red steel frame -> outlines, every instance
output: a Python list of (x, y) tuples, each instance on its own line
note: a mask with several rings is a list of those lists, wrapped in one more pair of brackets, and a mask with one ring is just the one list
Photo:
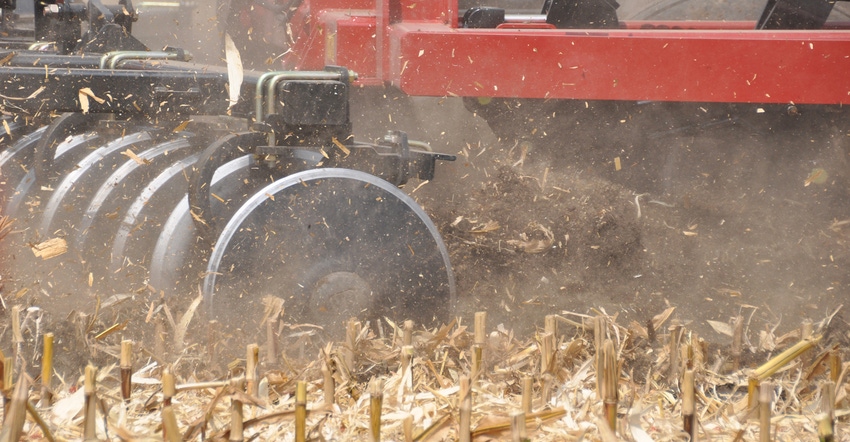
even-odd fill
[(532, 25), (485, 29), (458, 28), (458, 0), (306, 0), (290, 24), (296, 32), (292, 52), (283, 60), (286, 69), (318, 69), (326, 65), (343, 65), (359, 73), (361, 85), (392, 84), (411, 96), (465, 96), (597, 100), (843, 104), (850, 102), (850, 25), (838, 24), (823, 30), (754, 30), (755, 22), (626, 22), (614, 30), (536, 29)]

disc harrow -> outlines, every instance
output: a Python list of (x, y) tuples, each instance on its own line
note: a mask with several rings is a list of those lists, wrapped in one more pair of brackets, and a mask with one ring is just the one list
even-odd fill
[[(391, 132), (376, 144), (354, 141), (348, 110), (349, 81), (357, 75), (341, 67), (309, 72), (244, 72), (242, 85), (232, 83), (225, 68), (189, 64), (181, 51), (158, 52), (140, 51), (135, 44), (124, 50), (125, 39), (102, 39), (102, 54), (55, 44), (45, 52), (43, 43), (22, 50), (18, 39), (0, 54), (6, 65), (0, 76), (4, 128), (0, 133), (0, 213), (15, 219), (15, 233), (0, 241), (2, 270), (16, 286), (79, 296), (150, 292), (163, 296), (195, 296), (201, 290), (210, 316), (241, 327), (249, 324), (237, 314), (259, 308), (267, 295), (282, 298), (289, 318), (334, 327), (352, 316), (410, 318), (429, 324), (449, 318), (455, 301), (454, 279), (447, 251), (437, 228), (418, 204), (398, 188), (412, 178), (431, 180), (437, 160), (454, 160), (451, 156), (411, 148), (405, 133)], [(112, 21), (91, 25), (128, 27), (123, 13), (112, 13)], [(241, 89), (237, 102), (229, 100), (228, 87)], [(89, 2), (89, 10), (105, 7), (99, 2)], [(133, 6), (122, 0), (122, 11)]]

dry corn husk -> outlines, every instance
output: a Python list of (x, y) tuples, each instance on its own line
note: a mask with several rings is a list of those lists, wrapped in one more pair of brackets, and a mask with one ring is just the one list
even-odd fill
[[(296, 381), (303, 381), (306, 392), (305, 432), (308, 439), (344, 440), (368, 440), (373, 427), (369, 418), (379, 411), (381, 440), (404, 440), (407, 433), (414, 440), (458, 439), (461, 379), (470, 375), (471, 363), (470, 340), (465, 327), (456, 322), (429, 331), (421, 329), (410, 338), (413, 355), (406, 370), (401, 370), (403, 340), (390, 333), (381, 338), (375, 326), (358, 322), (350, 343), (326, 345), (317, 360), (283, 354), (281, 365), (259, 367), (259, 382), (267, 385), (268, 402), (227, 387), (227, 381), (201, 382), (213, 367), (197, 368), (204, 347), (188, 345), (173, 364), (178, 383), (170, 412), (187, 438), (229, 437), (232, 398), (253, 409), (242, 424), (244, 439), (281, 440), (295, 435)], [(669, 349), (664, 338), (653, 344), (628, 338), (630, 330), (616, 323), (616, 318), (606, 317), (607, 334), (615, 338), (619, 379), (607, 388), (619, 390), (617, 434), (611, 432), (604, 418), (604, 401), (595, 394), (596, 378), (592, 329), (563, 322), (558, 333), (569, 338), (558, 343), (549, 370), (540, 370), (540, 350), (535, 339), (519, 340), (509, 330), (501, 330), (481, 343), (496, 365), (485, 365), (471, 389), (470, 433), (473, 440), (502, 440), (510, 436), (510, 418), (523, 408), (523, 378), (538, 379), (537, 385), (550, 385), (545, 401), (540, 390), (532, 391), (533, 413), (525, 413), (526, 435), (534, 441), (597, 440), (687, 440), (682, 430), (682, 403), (678, 390), (663, 385)], [(160, 385), (161, 364), (140, 362), (133, 376), (133, 390), (128, 401), (122, 401), (118, 364), (97, 370), (97, 395), (105, 404), (108, 435), (137, 440), (161, 440)], [(759, 423), (735, 412), (746, 406), (748, 372), (719, 372), (706, 367), (696, 378), (695, 408), (699, 418), (698, 436), (704, 440), (757, 440)], [(809, 386), (828, 381), (829, 373), (813, 374), (808, 384), (799, 381), (807, 367), (793, 367), (786, 363), (778, 368), (769, 364), (751, 373), (760, 380), (767, 377), (783, 392), (775, 397), (771, 430), (776, 440), (816, 440), (821, 390)], [(72, 393), (73, 380), (66, 379), (56, 390), (56, 401), (51, 412), (40, 411), (58, 440), (83, 437), (83, 390)], [(836, 385), (835, 440), (848, 433), (846, 399), (847, 386), (843, 376)], [(347, 344), (353, 353), (345, 376), (336, 370), (322, 374), (322, 366), (341, 362), (338, 352)], [(30, 420), (21, 429), (25, 437), (38, 439), (41, 430)], [(333, 402), (326, 397), (327, 375), (333, 375), (336, 386)], [(382, 382), (374, 382), (371, 396), (367, 384), (380, 366)], [(673, 311), (657, 315), (659, 329)], [(819, 345), (818, 337), (808, 340), (807, 348)], [(110, 336), (97, 345), (105, 346), (118, 336)], [(781, 359), (800, 350), (793, 345)], [(379, 409), (372, 397), (383, 396)], [(244, 361), (234, 363), (238, 373)]]

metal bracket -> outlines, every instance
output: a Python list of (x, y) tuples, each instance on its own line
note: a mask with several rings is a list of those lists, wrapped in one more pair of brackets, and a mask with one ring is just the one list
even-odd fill
[(834, 0), (768, 0), (764, 10), (757, 24), (756, 29), (821, 29), (824, 25), (834, 6)]
[[(119, 49), (146, 50), (145, 45), (132, 37), (132, 23), (139, 19), (131, 0), (120, 0), (117, 7), (109, 7), (103, 4), (101, 0), (89, 0), (87, 4), (68, 3), (58, 0), (35, 0), (34, 16), (36, 41), (55, 41), (60, 52), (67, 53), (74, 52), (100, 52)], [(89, 31), (81, 38), (83, 20), (89, 22)]]
[(122, 64), (132, 60), (167, 60), (188, 61), (192, 58), (190, 54), (182, 49), (176, 48), (165, 48), (168, 50), (162, 51), (114, 51), (103, 55), (100, 62), (100, 69), (118, 69)]
[(269, 72), (260, 76), (255, 87), (255, 108), (253, 129), (268, 133), (268, 144), (272, 146), (276, 145), (276, 137), (272, 126), (266, 118), (275, 113), (275, 107), (278, 100), (276, 93), (277, 87), (281, 82), (294, 80), (315, 81), (343, 81), (347, 82), (356, 80), (357, 76), (356, 72), (338, 68), (328, 68), (324, 71), (287, 71)]

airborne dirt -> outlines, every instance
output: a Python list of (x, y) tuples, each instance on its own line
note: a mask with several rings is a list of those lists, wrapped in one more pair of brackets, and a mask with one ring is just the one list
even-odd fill
[[(467, 111), (458, 99), (390, 98), (391, 108), (380, 107), (381, 94), (357, 93), (351, 107), (356, 132), (362, 141), (391, 128), (408, 131), (413, 139), (429, 141), (434, 150), (458, 155), (457, 161), (439, 163), (433, 182), (410, 182), (405, 188), (434, 220), (448, 247), (457, 282), (457, 316), (468, 325), (476, 311), (488, 311), (490, 328), (502, 324), (520, 337), (530, 337), (546, 315), (594, 314), (596, 308), (618, 317), (618, 322), (644, 324), (669, 307), (675, 307), (674, 316), (706, 340), (725, 348), (730, 340), (707, 321), (728, 323), (733, 316), (744, 315), (752, 351), (773, 349), (770, 338), (795, 329), (805, 317), (819, 322), (846, 303), (850, 276), (846, 269), (850, 258), (850, 207), (847, 152), (848, 131), (837, 123), (843, 114), (802, 108), (795, 117), (771, 108), (712, 109), (697, 105), (614, 107), (604, 112), (563, 116), (551, 135), (520, 142), (498, 140), (483, 120)], [(69, 297), (79, 286), (31, 287), (29, 292), (17, 291), (4, 275), (3, 298), (8, 307), (17, 303), (44, 307), (48, 303), (67, 305), (64, 313), (40, 317), (41, 311), (27, 312), (26, 327), (54, 332), (64, 354), (56, 369), (76, 371), (89, 359), (108, 361), (109, 344), (91, 337), (114, 326), (127, 326), (126, 332), (156, 355), (169, 351), (156, 326), (169, 330), (165, 317), (178, 324), (195, 294), (163, 303), (156, 293), (119, 294), (99, 293), (100, 305), (93, 296)], [(833, 318), (831, 339), (850, 342), (845, 314), (841, 311)], [(203, 346), (205, 326), (189, 329), (188, 341)], [(234, 335), (221, 345), (238, 347), (249, 338)], [(73, 347), (92, 349), (71, 356)], [(36, 341), (28, 342), (35, 354)]]
[[(796, 327), (803, 317), (822, 318), (847, 300), (850, 221), (847, 127), (837, 123), (840, 114), (803, 109), (800, 115), (788, 117), (785, 109), (752, 107), (733, 109), (718, 106), (682, 105), (677, 107), (649, 104), (641, 108), (609, 110), (600, 121), (573, 119), (547, 138), (523, 144), (498, 140), (485, 122), (466, 111), (459, 98), (406, 98), (387, 92), (391, 105), (388, 109), (381, 93), (365, 93), (351, 105), (356, 135), (362, 139), (375, 138), (388, 129), (399, 129), (445, 153), (458, 154), (458, 162), (438, 164), (435, 182), (407, 187), (436, 221), (450, 250), (458, 284), (459, 313), (467, 317), (477, 310), (487, 310), (494, 320), (518, 329), (537, 322), (545, 314), (567, 311), (585, 313), (597, 306), (642, 323), (668, 306), (677, 306), (677, 315), (709, 339), (726, 339), (707, 326), (706, 319), (726, 322), (730, 316), (754, 314), (753, 329)], [(624, 19), (756, 20), (764, 7), (763, 1), (622, 1), (617, 15)], [(462, 7), (481, 5), (540, 10), (538, 1), (497, 0), (460, 2)], [(214, 10), (202, 11), (174, 25), (189, 35), (192, 29), (209, 27)], [(193, 43), (181, 42), (202, 59), (217, 60), (208, 46), (194, 38)], [(507, 120), (498, 131), (509, 139), (523, 132)], [(845, 19), (848, 11), (838, 4), (831, 19)], [(154, 34), (146, 38), (169, 40), (182, 36)]]
[[(850, 204), (847, 176), (847, 130), (835, 126), (833, 114), (813, 111), (792, 117), (756, 106), (711, 112), (698, 105), (619, 110), (599, 121), (578, 118), (556, 136), (528, 143), (500, 142), (481, 119), (469, 115), (458, 100), (419, 99), (414, 103), (425, 126), (410, 130), (430, 141), (434, 149), (459, 155), (457, 162), (440, 164), (434, 182), (407, 186), (437, 222), (449, 247), (458, 283), (459, 315), (470, 319), (474, 311), (488, 311), (493, 324), (502, 323), (520, 333), (530, 333), (546, 314), (591, 313), (594, 307), (642, 324), (669, 306), (676, 307), (675, 315), (711, 342), (728, 342), (729, 338), (715, 332), (706, 320), (725, 322), (739, 314), (748, 319), (754, 346), (760, 332), (776, 327), (776, 334), (798, 327), (803, 318), (818, 320), (837, 310), (846, 299), (850, 277), (847, 272)], [(847, 329), (839, 313), (840, 329)]]
[[(411, 138), (429, 142), (436, 151), (459, 155), (457, 162), (438, 164), (436, 177), (431, 183), (411, 182), (406, 187), (433, 218), (448, 245), (457, 282), (458, 316), (468, 324), (476, 311), (488, 311), (490, 325), (502, 324), (524, 336), (530, 335), (546, 314), (593, 314), (593, 308), (642, 325), (668, 307), (677, 307), (673, 315), (711, 342), (727, 343), (729, 338), (715, 331), (707, 321), (727, 322), (739, 314), (748, 319), (749, 340), (758, 347), (759, 332), (776, 327), (776, 335), (797, 327), (804, 317), (818, 321), (845, 305), (850, 287), (850, 197), (847, 126), (837, 123), (844, 114), (801, 108), (798, 116), (788, 116), (785, 109), (751, 107), (732, 109), (684, 105), (677, 108), (655, 104), (610, 110), (598, 121), (593, 114), (568, 118), (554, 133), (522, 142), (499, 140), (483, 120), (467, 111), (458, 98), (406, 98), (387, 93), (394, 105), (387, 109), (382, 96), (355, 97), (352, 110), (355, 132), (361, 140), (376, 137), (389, 128), (409, 131)], [(99, 329), (148, 315), (150, 293), (114, 307), (102, 306)], [(93, 325), (84, 317), (51, 318), (51, 332), (74, 337)], [(836, 338), (848, 342), (846, 315), (842, 311), (832, 320), (840, 332)], [(130, 322), (129, 328), (150, 338), (154, 325)], [(524, 134), (507, 120), (498, 132)], [(175, 316), (185, 310), (192, 296), (172, 306)], [(78, 360), (64, 360), (70, 367), (92, 355), (80, 354)], [(1, 292), (7, 302), (18, 293)], [(82, 343), (62, 342), (69, 350)], [(85, 311), (91, 314), (93, 301), (89, 299)]]

